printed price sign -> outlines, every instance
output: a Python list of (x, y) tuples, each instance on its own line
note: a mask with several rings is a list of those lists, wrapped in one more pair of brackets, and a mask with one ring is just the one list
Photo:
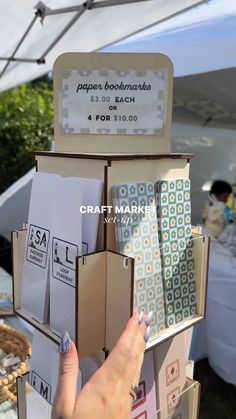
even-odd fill
[(67, 70), (63, 72), (62, 79), (62, 90), (61, 94), (62, 106), (62, 123), (64, 133), (97, 134), (108, 135), (112, 134), (127, 135), (161, 135), (166, 121), (167, 103), (167, 85), (168, 71), (165, 69), (136, 71), (138, 70), (113, 70)]

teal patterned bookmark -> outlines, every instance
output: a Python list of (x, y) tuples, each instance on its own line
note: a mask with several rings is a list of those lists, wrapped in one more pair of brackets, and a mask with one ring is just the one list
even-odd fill
[[(147, 313), (153, 310), (153, 317), (151, 325), (151, 336), (150, 341), (155, 339), (165, 327), (163, 289), (161, 273), (161, 263), (157, 223), (154, 183), (149, 182), (144, 182), (140, 183), (114, 185), (112, 189), (113, 201), (113, 207), (123, 208), (124, 213), (116, 213), (117, 221), (115, 228), (116, 230), (117, 250), (121, 253), (134, 258), (135, 263), (134, 306), (140, 310), (144, 310)], [(145, 212), (139, 212), (141, 208), (145, 208)], [(146, 208), (149, 208), (148, 212)]]
[(159, 180), (156, 184), (157, 212), (159, 231), (159, 237), (161, 249), (162, 273), (167, 326), (170, 326), (196, 314), (196, 289), (194, 275), (194, 264), (191, 222), (190, 183), (190, 179), (173, 179), (171, 180)]

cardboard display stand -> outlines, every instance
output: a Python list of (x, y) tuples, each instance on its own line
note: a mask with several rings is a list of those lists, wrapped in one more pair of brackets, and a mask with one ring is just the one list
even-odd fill
[[(134, 309), (133, 298), (134, 259), (124, 256), (112, 251), (102, 251), (77, 258), (76, 271), (75, 304), (76, 342), (77, 343), (80, 357), (92, 355), (105, 348), (109, 351), (112, 349)], [(197, 311), (196, 315), (163, 330), (155, 340), (148, 342), (147, 349), (163, 342), (197, 323), (205, 317), (207, 284), (209, 237), (193, 234), (193, 246), (195, 265), (195, 274), (197, 301)], [(14, 296), (14, 309), (16, 313), (55, 341), (59, 343), (59, 336), (51, 331), (49, 324), (41, 324), (21, 308), (19, 289), (21, 285), (23, 264), (23, 258), (27, 233), (27, 229), (12, 233), (12, 239), (14, 254), (13, 262)], [(122, 310), (120, 310), (120, 301), (122, 301)]]
[[(29, 384), (29, 374), (17, 378), (18, 409), (18, 419), (34, 418), (35, 419), (50, 419), (52, 406)], [(200, 383), (191, 378), (187, 378), (186, 385), (184, 391), (176, 396), (169, 405), (169, 409), (173, 411), (173, 406), (180, 406), (184, 402), (188, 410), (188, 419), (197, 419), (199, 414), (200, 387)], [(141, 382), (142, 396), (134, 405), (134, 409), (132, 411), (132, 418), (147, 419), (167, 419), (165, 411), (161, 409), (157, 409), (151, 412), (146, 406), (147, 401), (147, 397), (145, 392), (144, 381)], [(173, 413), (168, 416), (168, 419), (173, 418), (181, 419), (182, 415)]]
[[(78, 347), (80, 358), (97, 354), (101, 363), (114, 346), (135, 307), (135, 259), (117, 252), (115, 225), (113, 209), (112, 191), (115, 185), (148, 182), (155, 183), (159, 180), (188, 180), (190, 163), (193, 154), (171, 153), (171, 128), (173, 73), (173, 68), (169, 59), (161, 54), (136, 54), (70, 53), (61, 55), (56, 61), (54, 67), (54, 112), (55, 152), (35, 152), (36, 166), (38, 172), (60, 175), (64, 177), (75, 177), (99, 180), (103, 185), (102, 210), (100, 214), (96, 251), (76, 258), (75, 286), (73, 292), (75, 311), (75, 341)], [(168, 351), (168, 342), (176, 336), (178, 341), (183, 340), (184, 359), (182, 364), (180, 378), (176, 377), (180, 392), (173, 388), (168, 402), (168, 387), (163, 397), (157, 388), (156, 393), (161, 404), (158, 411), (147, 417), (147, 411), (138, 409), (135, 417), (152, 419), (181, 418), (178, 408), (181, 404), (188, 413), (188, 419), (196, 419), (199, 405), (199, 384), (191, 379), (186, 379), (186, 369), (185, 338), (179, 334), (204, 318), (206, 309), (207, 282), (209, 249), (209, 238), (201, 235), (201, 231), (194, 229), (190, 238), (194, 265), (196, 304), (196, 312), (173, 325), (162, 330), (147, 343), (147, 350), (152, 349), (153, 356), (160, 351), (164, 358)], [(20, 295), (24, 257), (27, 244), (27, 225), (23, 229), (12, 233), (14, 298), (14, 311), (31, 324), (53, 342), (58, 344), (63, 330), (58, 330), (58, 335), (51, 330), (49, 320), (42, 324), (22, 309)], [(160, 365), (155, 361), (154, 375), (156, 388), (162, 385), (159, 375)], [(19, 403), (24, 391), (19, 389)], [(193, 371), (188, 367), (191, 376)], [(160, 247), (160, 253), (165, 251)]]

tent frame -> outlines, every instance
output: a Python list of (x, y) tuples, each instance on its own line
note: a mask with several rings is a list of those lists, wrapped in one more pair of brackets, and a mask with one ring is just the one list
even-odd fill
[[(152, 1), (150, 0), (102, 0), (100, 1), (88, 0), (83, 3), (77, 6), (65, 7), (56, 9), (52, 9), (47, 6), (41, 1), (38, 2), (34, 8), (36, 10), (33, 18), (19, 41), (12, 54), (8, 57), (0, 57), (0, 61), (7, 61), (5, 65), (0, 74), (0, 79), (2, 78), (7, 69), (11, 62), (35, 63), (39, 65), (46, 63), (46, 57), (53, 48), (74, 24), (84, 13), (85, 11), (94, 9), (99, 8), (129, 4), (147, 1)], [(41, 19), (40, 20), (42, 24), (46, 16), (61, 14), (65, 13), (75, 13), (66, 26), (62, 30), (55, 38), (40, 57), (35, 59), (27, 58), (20, 58), (15, 56), (20, 47), (28, 35), (30, 31), (34, 25), (37, 19)], [(188, 7), (185, 9), (171, 15), (155, 23), (160, 23), (167, 20), (188, 10), (196, 6), (194, 5)], [(210, 0), (203, 0), (198, 3), (198, 7), (202, 3), (208, 2)]]
[[(104, 1), (94, 2), (94, 0), (87, 0), (87, 1), (77, 6), (66, 7), (57, 9), (52, 9), (47, 6), (41, 1), (34, 7), (36, 10), (35, 14), (32, 20), (24, 33), (10, 57), (0, 57), (0, 61), (7, 61), (7, 62), (0, 74), (0, 78), (4, 75), (10, 63), (14, 61), (17, 62), (34, 63), (39, 64), (45, 64), (45, 59), (48, 54), (64, 35), (71, 27), (83, 14), (87, 10), (91, 10), (95, 8), (100, 8), (104, 7), (121, 5), (145, 1), (151, 1), (149, 0), (110, 0)], [(39, 18), (42, 24), (44, 19), (47, 16), (68, 13), (73, 13), (74, 12), (75, 14), (68, 23), (52, 42), (44, 52), (38, 59), (20, 58), (15, 57), (15, 55), (29, 33), (38, 18)]]

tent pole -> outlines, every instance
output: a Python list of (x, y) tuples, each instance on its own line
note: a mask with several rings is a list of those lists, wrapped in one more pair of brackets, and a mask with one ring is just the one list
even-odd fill
[(55, 39), (49, 46), (46, 50), (41, 56), (39, 60), (39, 61), (43, 60), (46, 56), (58, 42), (71, 27), (79, 18), (88, 8), (90, 8), (94, 0), (90, 0), (85, 4), (81, 5), (80, 9), (65, 27), (59, 34)]
[(76, 6), (65, 7), (56, 9), (52, 9), (44, 4), (44, 3), (40, 1), (35, 7), (37, 10), (41, 10), (44, 17), (53, 15), (60, 14), (75, 12), (79, 11), (79, 9), (83, 6), (90, 10), (91, 9), (104, 7), (109, 6), (121, 5), (131, 3), (141, 2), (146, 1), (151, 1), (149, 0), (104, 0), (106, 1), (93, 2), (88, 8), (87, 5), (87, 1), (80, 5)]
[(0, 74), (0, 78), (1, 78), (7, 69), (11, 61), (13, 61), (14, 56), (20, 47), (26, 37), (34, 24), (37, 18), (37, 17), (36, 13), (35, 15), (25, 32), (17, 45), (11, 56), (12, 57), (9, 57), (8, 61), (4, 67)]
[(127, 4), (132, 3), (134, 3), (146, 1), (151, 1), (149, 0), (104, 0), (106, 1), (101, 1), (93, 3), (93, 5), (89, 8), (93, 9), (96, 8), (100, 8), (110, 6), (115, 6)]
[(40, 61), (39, 59), (22, 58), (12, 57), (0, 57), (0, 61), (4, 61), (19, 62), (31, 63), (44, 64), (45, 62), (45, 60)]

